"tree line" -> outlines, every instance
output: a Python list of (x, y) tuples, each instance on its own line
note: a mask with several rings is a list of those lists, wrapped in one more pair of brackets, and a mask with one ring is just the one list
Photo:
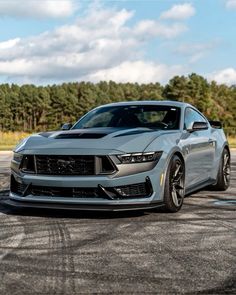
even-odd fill
[(113, 102), (137, 100), (162, 100), (167, 99), (187, 102), (192, 104), (205, 114), (209, 119), (222, 121), (225, 127), (236, 127), (236, 87), (232, 86), (220, 85), (213, 81), (209, 82), (204, 78), (196, 74), (192, 74), (188, 76), (175, 76), (164, 86), (159, 83), (140, 84), (136, 83), (116, 83), (112, 81), (108, 82), (103, 81), (96, 84), (88, 82), (72, 83), (64, 83), (60, 85), (37, 86), (33, 85), (0, 84), (0, 130), (5, 131), (23, 131), (30, 132), (59, 129), (62, 123), (69, 122), (73, 123), (84, 114), (91, 109), (100, 105)]

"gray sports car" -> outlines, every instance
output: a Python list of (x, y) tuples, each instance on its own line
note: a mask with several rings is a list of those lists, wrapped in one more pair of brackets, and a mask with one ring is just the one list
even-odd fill
[(39, 133), (26, 138), (15, 148), (12, 162), (11, 187), (10, 198), (7, 202), (8, 205), (19, 207), (54, 208), (88, 210), (135, 210), (163, 206), (168, 212), (177, 212), (183, 204), (184, 196), (207, 186), (217, 190), (225, 190), (229, 187), (230, 179), (230, 153), (229, 146), (220, 123), (216, 121), (210, 121), (194, 107), (185, 103), (169, 101), (133, 101), (104, 105), (89, 112), (73, 125), (64, 124), (61, 131)]

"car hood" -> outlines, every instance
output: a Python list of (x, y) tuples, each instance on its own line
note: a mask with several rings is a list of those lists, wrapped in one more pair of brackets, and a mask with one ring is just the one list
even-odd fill
[(149, 144), (158, 137), (164, 134), (176, 133), (178, 131), (162, 130), (154, 130), (146, 128), (118, 129), (119, 128), (92, 128), (88, 129), (81, 129), (65, 131), (47, 132), (36, 134), (29, 137), (22, 141), (15, 149), (16, 152), (40, 154), (98, 154), (96, 155), (107, 153), (121, 153), (140, 152), (144, 151)]

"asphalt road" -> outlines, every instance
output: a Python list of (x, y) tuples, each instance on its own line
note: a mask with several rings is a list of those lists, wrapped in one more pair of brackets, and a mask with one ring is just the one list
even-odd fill
[[(7, 196), (6, 192), (0, 196), (0, 294), (65, 294), (98, 293), (108, 294), (115, 293), (135, 294), (139, 293), (172, 294), (236, 294), (236, 152), (234, 152), (232, 167), (232, 186), (227, 192), (201, 192), (185, 199), (185, 203), (180, 213), (172, 214), (152, 211), (125, 213), (89, 213), (41, 210), (15, 212), (5, 208), (1, 204)], [(12, 155), (0, 153), (0, 185), (2, 189), (8, 187), (9, 160)]]

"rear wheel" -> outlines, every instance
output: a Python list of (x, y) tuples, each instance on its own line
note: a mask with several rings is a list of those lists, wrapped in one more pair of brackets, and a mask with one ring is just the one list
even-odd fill
[(230, 183), (230, 154), (228, 150), (228, 149), (225, 148), (222, 154), (222, 156), (220, 162), (217, 178), (217, 183), (212, 187), (214, 190), (225, 191), (229, 187)]
[(184, 198), (185, 192), (184, 184), (185, 180), (185, 169), (183, 161), (181, 160), (179, 156), (175, 155), (174, 155), (171, 160), (168, 168), (167, 171), (165, 183), (164, 194), (164, 199), (165, 211), (170, 212), (175, 212), (179, 211), (182, 206)]

